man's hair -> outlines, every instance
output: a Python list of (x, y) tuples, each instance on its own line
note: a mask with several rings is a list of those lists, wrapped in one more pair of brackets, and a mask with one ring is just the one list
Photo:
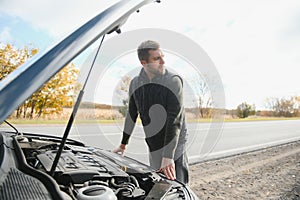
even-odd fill
[(160, 47), (159, 43), (151, 40), (147, 40), (147, 41), (142, 42), (138, 47), (137, 51), (139, 60), (141, 61), (142, 60), (148, 61), (149, 55), (149, 50), (156, 50), (160, 48)]

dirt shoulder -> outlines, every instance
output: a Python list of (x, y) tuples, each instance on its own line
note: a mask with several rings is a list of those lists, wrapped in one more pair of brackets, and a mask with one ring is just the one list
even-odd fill
[(201, 163), (190, 166), (190, 187), (193, 189), (200, 199), (269, 199), (300, 199), (300, 141), (291, 143), (239, 155)]

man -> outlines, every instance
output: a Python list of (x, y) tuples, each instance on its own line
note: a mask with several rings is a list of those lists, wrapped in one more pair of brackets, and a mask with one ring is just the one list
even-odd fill
[(148, 40), (140, 44), (137, 51), (140, 62), (143, 67), (140, 72), (140, 74), (131, 81), (129, 91), (129, 105), (128, 112), (126, 116), (122, 140), (118, 148), (114, 149), (114, 152), (119, 152), (123, 155), (136, 122), (137, 116), (140, 115), (146, 137), (146, 142), (149, 149), (149, 157), (150, 165), (159, 171), (164, 173), (167, 178), (172, 180), (176, 179), (184, 183), (188, 183), (188, 163), (185, 149), (186, 139), (186, 128), (183, 104), (183, 90), (182, 92), (183, 83), (181, 78), (165, 69), (164, 55), (160, 48), (160, 46), (157, 42)]

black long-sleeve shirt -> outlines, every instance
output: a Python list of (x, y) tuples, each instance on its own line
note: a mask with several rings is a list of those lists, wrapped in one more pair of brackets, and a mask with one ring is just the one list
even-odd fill
[(178, 143), (179, 138), (182, 132), (185, 132), (185, 124), (183, 102), (183, 87), (182, 80), (179, 76), (169, 72), (166, 70), (165, 74), (157, 76), (150, 81), (143, 69), (142, 69), (139, 75), (131, 81), (129, 91), (129, 106), (125, 121), (124, 129), (123, 133), (122, 144), (127, 144), (134, 128), (138, 115), (140, 115), (146, 137), (146, 142), (151, 152), (158, 150), (163, 149), (163, 157), (174, 158), (174, 154)]

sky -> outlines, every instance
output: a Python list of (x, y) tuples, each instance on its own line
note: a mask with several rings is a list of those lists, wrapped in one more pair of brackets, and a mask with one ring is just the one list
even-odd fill
[[(265, 109), (265, 98), (275, 97), (279, 98), (300, 95), (300, 80), (299, 76), (300, 52), (300, 0), (229, 0), (225, 1), (219, 0), (206, 1), (202, 0), (188, 0), (184, 1), (162, 0), (160, 4), (152, 4), (144, 6), (139, 12), (131, 16), (122, 28), (123, 32), (144, 28), (157, 28), (175, 31), (191, 39), (204, 49), (207, 54), (212, 60), (222, 80), (226, 98), (226, 108), (235, 108), (241, 103), (255, 104), (257, 109)], [(0, 42), (12, 44), (17, 47), (30, 46), (43, 50), (75, 29), (115, 1), (83, 0), (68, 0), (64, 1), (56, 0), (0, 0)]]

